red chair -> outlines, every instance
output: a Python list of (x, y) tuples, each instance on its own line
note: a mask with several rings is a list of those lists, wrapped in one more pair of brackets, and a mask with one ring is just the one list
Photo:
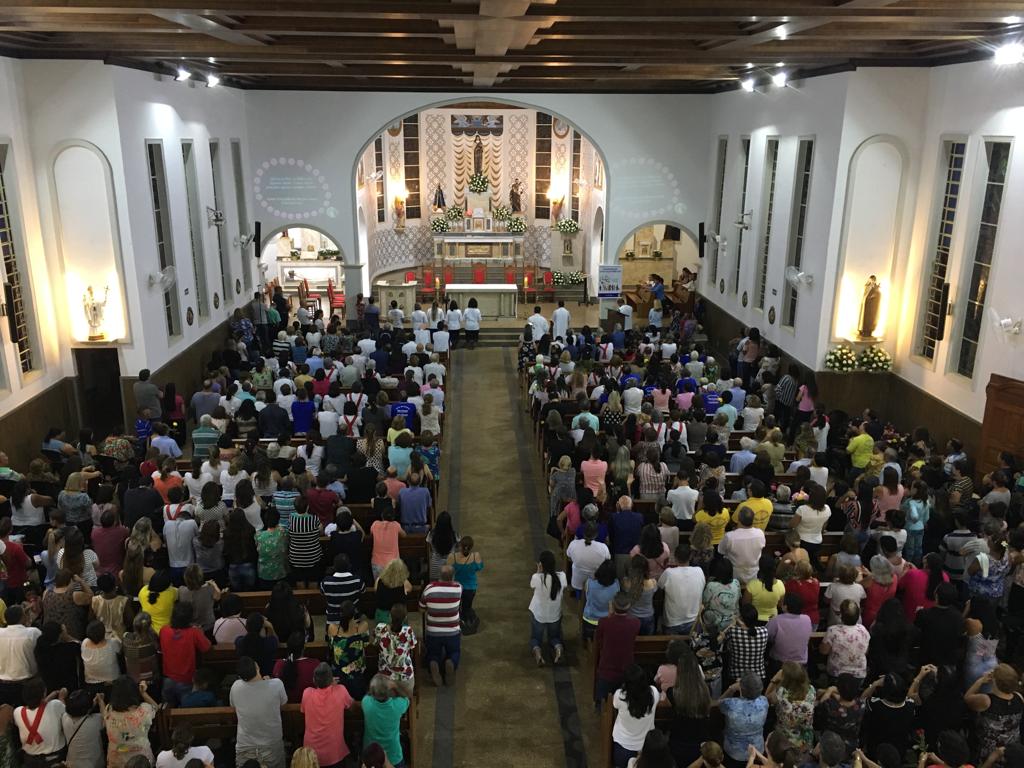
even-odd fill
[(333, 280), (329, 277), (327, 287), (327, 291), (329, 302), (330, 311), (337, 309), (344, 310), (345, 306), (345, 299), (344, 294), (339, 294), (334, 291)]
[(314, 305), (317, 310), (321, 310), (321, 294), (311, 292), (309, 286), (307, 278), (303, 278), (302, 282), (306, 300)]
[(517, 284), (517, 281), (514, 267), (506, 267), (504, 273), (504, 280), (505, 284), (512, 285)]
[(419, 287), (417, 292), (422, 300), (432, 300), (436, 295), (437, 289), (435, 283), (435, 274), (433, 268), (428, 268), (424, 267), (422, 271), (422, 283)]
[(454, 284), (454, 271), (452, 267), (445, 267), (443, 275), (443, 284), (442, 288), (446, 288), (450, 284)]
[(478, 263), (473, 266), (472, 281), (475, 284), (482, 284), (486, 283), (486, 265), (482, 263)]
[(405, 278), (404, 283), (410, 283), (416, 281), (416, 275), (414, 271), (410, 270), (405, 273)]
[(553, 299), (555, 291), (553, 272), (547, 269), (543, 274), (543, 282), (540, 288), (540, 293), (545, 296), (549, 296)]

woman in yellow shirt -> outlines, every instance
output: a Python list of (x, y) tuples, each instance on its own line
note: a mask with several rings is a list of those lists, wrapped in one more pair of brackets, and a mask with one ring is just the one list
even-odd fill
[(178, 597), (177, 589), (172, 586), (170, 576), (167, 571), (157, 571), (151, 578), (147, 586), (142, 587), (138, 595), (141, 609), (150, 615), (153, 632), (158, 634), (163, 626), (169, 625), (172, 611)]
[(778, 604), (785, 594), (785, 584), (776, 577), (777, 560), (771, 553), (765, 553), (760, 556), (757, 577), (745, 585), (745, 590), (751, 602), (758, 611), (758, 621), (766, 622), (778, 613)]
[(701, 508), (694, 517), (695, 523), (705, 523), (710, 526), (712, 535), (712, 545), (717, 546), (723, 539), (730, 517), (717, 490), (706, 489), (702, 494), (701, 501)]

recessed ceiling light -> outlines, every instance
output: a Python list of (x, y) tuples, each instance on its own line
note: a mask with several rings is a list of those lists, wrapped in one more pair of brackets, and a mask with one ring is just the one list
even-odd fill
[(788, 77), (787, 73), (784, 71), (773, 74), (772, 79), (773, 84), (777, 87), (783, 87), (787, 84)]
[(784, 27), (780, 27), (777, 31), (777, 36), (779, 40), (786, 40), (788, 36), (788, 32)]
[(748, 78), (741, 81), (741, 86), (743, 90), (749, 93), (754, 91), (755, 87), (755, 82), (753, 78)]
[(775, 66), (779, 67), (783, 67), (785, 66), (785, 62), (781, 61), (778, 62), (777, 61)]
[(754, 67), (754, 63), (750, 62), (747, 62), (745, 65), (746, 68), (752, 68)]
[(996, 65), (1014, 65), (1024, 62), (1024, 46), (1020, 43), (1010, 43), (1001, 46), (995, 50), (994, 61)]
[(212, 64), (216, 63), (216, 59), (213, 57), (208, 57), (208, 63)]
[(212, 74), (207, 75), (207, 86), (212, 88), (218, 86), (221, 81), (219, 77), (211, 73)]
[(191, 73), (184, 69), (180, 68), (177, 71), (176, 80), (180, 82), (189, 80), (191, 77)]
[(1017, 24), (1021, 22), (1021, 16), (1012, 15), (1011, 16), (1007, 16), (1002, 19), (1003, 23), (1010, 24)]

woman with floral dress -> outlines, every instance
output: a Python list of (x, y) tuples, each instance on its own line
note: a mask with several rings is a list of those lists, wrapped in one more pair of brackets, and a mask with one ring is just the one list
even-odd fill
[(772, 679), (766, 693), (768, 699), (774, 705), (777, 718), (777, 727), (786, 737), (794, 748), (804, 753), (809, 752), (814, 743), (813, 721), (816, 697), (814, 688), (809, 682), (805, 668), (797, 662), (785, 662)]
[(364, 617), (356, 615), (355, 605), (347, 600), (341, 604), (339, 622), (327, 624), (327, 640), (330, 650), (332, 667), (335, 675), (346, 688), (354, 699), (359, 699), (366, 693), (365, 666), (365, 647), (369, 639), (369, 625)]
[(712, 623), (723, 628), (730, 625), (737, 614), (741, 591), (739, 583), (733, 576), (733, 565), (727, 558), (722, 558), (713, 562), (711, 569), (711, 579), (706, 585), (703, 591), (701, 618), (703, 623)]
[(271, 507), (264, 514), (264, 521), (266, 528), (255, 535), (255, 540), (258, 557), (257, 572), (260, 583), (266, 588), (270, 588), (276, 582), (286, 578), (287, 544), (287, 534), (279, 524), (279, 514), (275, 508)]
[(518, 371), (522, 371), (533, 362), (537, 353), (533, 338), (533, 327), (527, 322), (520, 337), (520, 344), (518, 358)]
[(390, 610), (390, 622), (378, 623), (374, 631), (374, 639), (379, 648), (378, 668), (380, 673), (386, 675), (400, 687), (407, 698), (413, 694), (414, 681), (413, 651), (417, 644), (417, 640), (414, 630), (406, 623), (407, 609), (403, 603), (395, 603)]
[(437, 435), (429, 431), (423, 431), (420, 436), (419, 444), (415, 450), (422, 458), (424, 463), (429, 470), (434, 479), (435, 484), (440, 483), (441, 477), (440, 459), (441, 451), (439, 444), (437, 442)]
[(152, 763), (154, 757), (149, 739), (149, 731), (157, 712), (158, 704), (148, 695), (146, 682), (135, 683), (130, 677), (122, 676), (114, 681), (111, 688), (110, 704), (100, 704), (108, 740), (107, 761), (108, 768), (124, 768), (133, 757), (141, 754)]

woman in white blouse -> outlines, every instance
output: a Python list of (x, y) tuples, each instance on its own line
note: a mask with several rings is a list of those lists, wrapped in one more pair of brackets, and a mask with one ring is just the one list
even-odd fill
[(538, 666), (542, 666), (544, 662), (542, 646), (546, 636), (553, 649), (553, 659), (556, 664), (562, 660), (563, 646), (561, 625), (562, 603), (567, 583), (565, 572), (557, 570), (554, 554), (546, 550), (540, 554), (536, 572), (532, 575), (530, 584), (533, 589), (533, 595), (529, 607), (531, 614), (531, 648)]
[(479, 339), (479, 333), (482, 320), (482, 316), (475, 298), (470, 298), (467, 308), (463, 316), (463, 320), (467, 334), (467, 340), (470, 347), (475, 347)]
[(450, 348), (454, 349), (457, 345), (461, 333), (463, 318), (462, 312), (458, 307), (457, 302), (452, 301), (449, 306), (445, 322), (450, 335)]

